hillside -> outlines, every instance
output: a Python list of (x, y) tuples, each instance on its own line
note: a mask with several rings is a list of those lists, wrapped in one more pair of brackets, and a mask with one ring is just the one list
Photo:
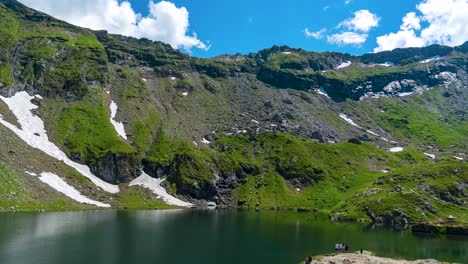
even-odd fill
[(76, 27), (26, 7), (14, 0), (0, 0), (0, 153), (0, 210), (60, 210), (102, 207), (123, 208), (165, 208), (177, 206), (203, 205), (210, 200), (222, 206), (258, 209), (317, 211), (341, 221), (372, 221), (404, 226), (419, 221), (443, 221), (451, 214), (459, 223), (468, 224), (467, 124), (468, 43), (455, 48), (437, 45), (356, 56), (338, 53), (319, 53), (277, 46), (247, 55), (225, 55), (207, 59), (191, 57), (162, 43), (110, 34)]

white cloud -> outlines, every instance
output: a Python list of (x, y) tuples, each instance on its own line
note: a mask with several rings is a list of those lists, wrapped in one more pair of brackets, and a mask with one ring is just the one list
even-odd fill
[(396, 48), (415, 47), (421, 47), (425, 45), (424, 40), (416, 36), (415, 31), (413, 30), (403, 30), (396, 33), (390, 33), (386, 35), (377, 37), (377, 41), (378, 47), (374, 49), (374, 52), (378, 52), (388, 50), (392, 50)]
[[(345, 28), (349, 30), (347, 31), (327, 36), (327, 40), (329, 44), (344, 45), (350, 45), (359, 46), (364, 43), (367, 39), (368, 35), (367, 33), (373, 28), (378, 26), (380, 19), (377, 15), (372, 13), (367, 10), (361, 10), (354, 12), (354, 16), (347, 19), (338, 24), (337, 28)], [(306, 32), (306, 36), (309, 36), (312, 32)]]
[(345, 5), (349, 4), (352, 0), (345, 0)]
[(327, 29), (323, 28), (315, 32), (311, 32), (307, 27), (304, 31), (306, 38), (312, 38), (310, 37), (317, 39), (322, 39), (326, 30)]
[[(468, 0), (425, 0), (415, 7), (422, 14), (418, 17), (414, 12), (409, 13), (403, 18), (403, 22), (398, 32), (392, 33), (377, 37), (377, 41), (378, 47), (373, 50), (376, 52), (386, 50), (392, 50), (396, 48), (413, 47), (419, 47), (436, 43), (451, 46), (461, 45), (468, 40)], [(422, 21), (428, 24), (426, 27), (422, 28), (420, 22)]]
[(144, 37), (153, 40), (165, 42), (176, 48), (183, 48), (188, 50), (194, 47), (201, 49), (207, 50), (209, 47), (199, 39), (195, 33), (188, 35), (189, 21), (189, 13), (185, 7), (178, 8), (171, 2), (163, 1), (156, 3), (150, 0), (148, 6), (149, 10), (148, 15), (144, 17), (140, 14), (135, 12), (128, 1), (108, 0), (83, 0), (79, 1), (71, 0), (21, 0), (19, 1), (31, 7), (76, 25), (97, 30), (106, 30), (111, 33), (140, 38)]
[(345, 45), (352, 45), (359, 46), (367, 40), (367, 34), (363, 33), (349, 32), (342, 32), (344, 33), (329, 35), (331, 36), (327, 36), (327, 40), (330, 44)]
[(364, 10), (355, 11), (354, 16), (355, 17), (349, 18), (341, 22), (338, 26), (338, 28), (343, 27), (345, 27), (353, 31), (360, 31), (365, 33), (369, 32), (372, 28), (377, 27), (380, 19), (377, 15), (363, 9)]
[(414, 12), (409, 12), (411, 13), (407, 13), (403, 19), (403, 23), (400, 27), (400, 29), (405, 31), (411, 30), (413, 29), (418, 30), (421, 28), (420, 23), (420, 18), (416, 16), (416, 13)]

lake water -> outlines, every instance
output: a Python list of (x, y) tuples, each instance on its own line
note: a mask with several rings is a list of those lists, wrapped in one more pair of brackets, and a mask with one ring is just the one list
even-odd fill
[(399, 232), (357, 224), (342, 224), (334, 223), (310, 213), (274, 212), (247, 212), (231, 210), (174, 210), (172, 211), (93, 211), (29, 214), (23, 213), (9, 214), (0, 214), (0, 264), (109, 264), (126, 263), (139, 264), (170, 263), (212, 264), (219, 263), (228, 264), (261, 263), (296, 264), (307, 256), (333, 252), (335, 243), (343, 242), (348, 243), (352, 251), (362, 249), (373, 251), (382, 256), (412, 259), (423, 258), (433, 258), (446, 261), (468, 262), (468, 236), (430, 236), (414, 235), (410, 232)]

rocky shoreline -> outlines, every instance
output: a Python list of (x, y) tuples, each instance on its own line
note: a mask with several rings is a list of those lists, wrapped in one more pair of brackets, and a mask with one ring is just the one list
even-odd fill
[(468, 235), (468, 228), (467, 226), (459, 225), (454, 225), (436, 224), (421, 223), (411, 226), (411, 228), (412, 232), (421, 233), (441, 234), (462, 235)]
[(431, 259), (424, 259), (411, 261), (407, 260), (401, 260), (381, 257), (375, 256), (370, 252), (364, 251), (362, 255), (359, 252), (338, 254), (323, 256), (317, 256), (313, 258), (311, 264), (351, 264), (349, 263), (358, 264), (418, 264), (436, 264), (445, 263), (437, 260)]

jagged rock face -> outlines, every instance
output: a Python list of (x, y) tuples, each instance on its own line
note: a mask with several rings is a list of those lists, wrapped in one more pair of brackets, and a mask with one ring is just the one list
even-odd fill
[(104, 157), (100, 158), (94, 163), (89, 165), (92, 171), (99, 177), (107, 182), (115, 184), (128, 182), (140, 176), (141, 172), (139, 168), (141, 167), (141, 163), (137, 156), (133, 155), (129, 155), (115, 154), (108, 152)]

